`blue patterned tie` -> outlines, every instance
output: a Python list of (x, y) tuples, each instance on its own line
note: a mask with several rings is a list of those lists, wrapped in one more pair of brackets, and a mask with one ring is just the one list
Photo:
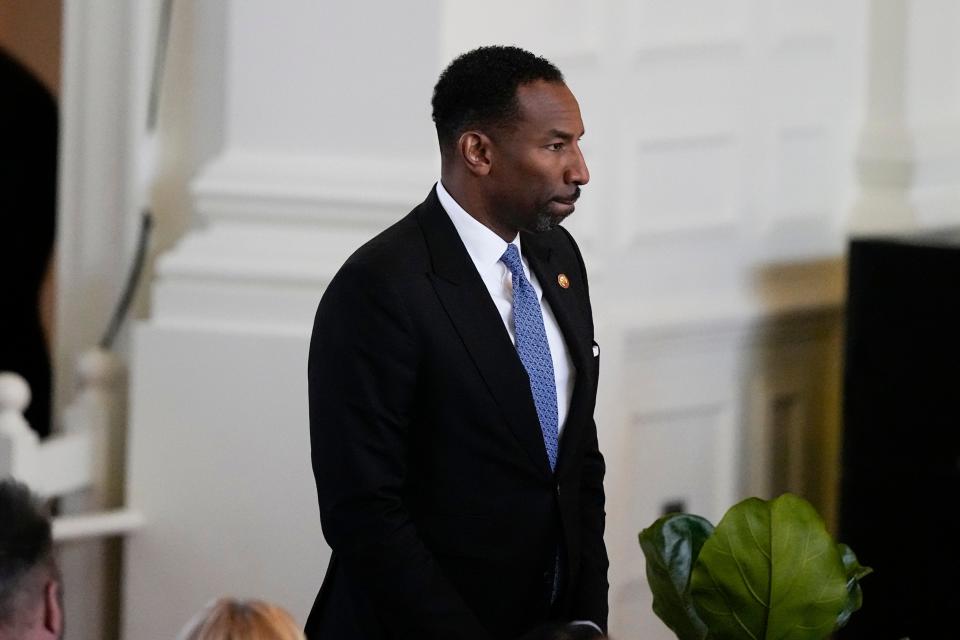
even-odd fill
[(500, 261), (511, 271), (513, 287), (513, 309), (516, 346), (520, 359), (528, 374), (532, 393), (542, 432), (551, 470), (555, 470), (558, 448), (558, 417), (556, 384), (552, 359), (544, 325), (540, 304), (535, 290), (524, 274), (522, 263), (517, 247), (509, 243)]

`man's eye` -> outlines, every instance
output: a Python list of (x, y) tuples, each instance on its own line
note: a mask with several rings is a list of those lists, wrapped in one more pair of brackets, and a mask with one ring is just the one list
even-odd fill
[(556, 143), (553, 143), (549, 145), (548, 144), (548, 149), (552, 150), (553, 151), (562, 151), (564, 148), (564, 143), (560, 142)]

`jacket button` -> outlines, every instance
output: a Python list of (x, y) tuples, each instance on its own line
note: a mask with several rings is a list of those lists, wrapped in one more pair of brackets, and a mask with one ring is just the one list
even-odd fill
[(555, 487), (555, 493), (558, 498), (559, 498), (561, 493), (560, 490), (560, 486), (558, 483)]

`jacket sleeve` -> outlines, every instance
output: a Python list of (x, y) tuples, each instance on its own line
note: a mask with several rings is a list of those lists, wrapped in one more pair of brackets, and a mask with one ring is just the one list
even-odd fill
[(356, 590), (353, 596), (367, 600), (383, 625), (401, 638), (487, 640), (491, 638), (445, 576), (419, 536), (403, 497), (417, 384), (418, 353), (417, 340), (401, 296), (371, 270), (349, 261), (326, 290), (318, 309), (311, 340), (308, 373), (312, 459), (324, 536)]

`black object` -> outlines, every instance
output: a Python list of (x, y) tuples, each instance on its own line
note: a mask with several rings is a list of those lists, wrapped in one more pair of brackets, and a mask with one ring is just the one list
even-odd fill
[(960, 601), (960, 517), (960, 252), (960, 229), (900, 238), (854, 240), (850, 247), (845, 365), (843, 471), (839, 538), (855, 550), (862, 564), (874, 567), (875, 572), (863, 580), (864, 605), (839, 636), (844, 640), (866, 639), (941, 638), (956, 632), (956, 603)]
[(142, 212), (136, 252), (121, 295), (111, 316), (110, 322), (106, 331), (98, 344), (103, 350), (111, 348), (126, 318), (135, 293), (138, 286), (146, 258), (147, 248), (152, 229), (153, 221), (152, 214), (148, 208)]
[(21, 375), (30, 385), (32, 400), (23, 415), (39, 436), (49, 435), (51, 428), (51, 366), (49, 353), (40, 318), (40, 293), (54, 244), (56, 217), (58, 110), (53, 96), (33, 74), (5, 50), (0, 49), (0, 181), (0, 214), (3, 218), (3, 248), (0, 252), (0, 271), (4, 276), (0, 307), (0, 371), (12, 371)]
[(685, 501), (681, 499), (673, 499), (675, 500), (670, 500), (664, 503), (661, 508), (661, 516), (677, 513), (686, 513), (687, 510)]

